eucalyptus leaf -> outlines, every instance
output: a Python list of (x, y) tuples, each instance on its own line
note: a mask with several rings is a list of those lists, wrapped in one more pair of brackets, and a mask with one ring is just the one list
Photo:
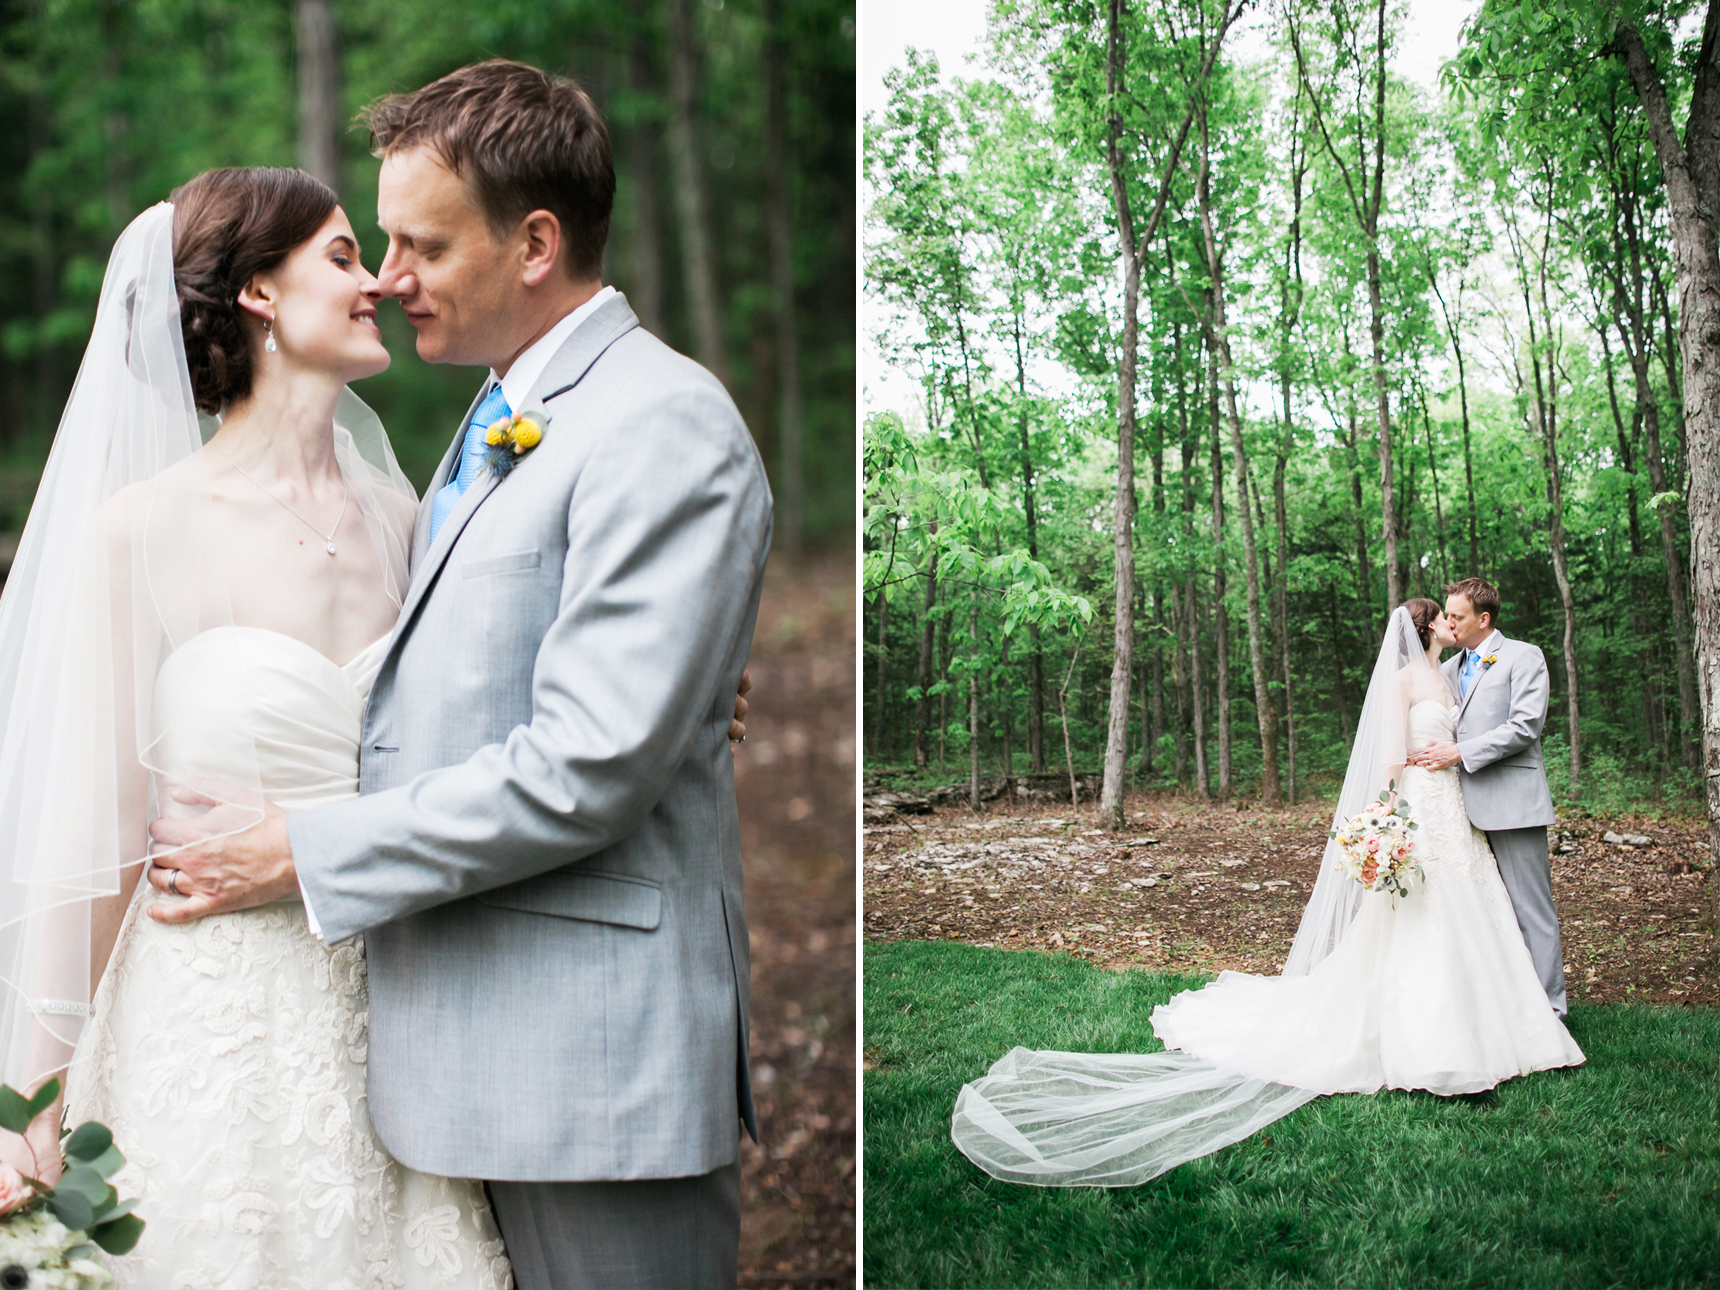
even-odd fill
[(16, 1134), (24, 1134), (34, 1117), (28, 1100), (10, 1086), (0, 1086), (0, 1127)]
[(66, 1154), (81, 1160), (92, 1161), (98, 1158), (113, 1145), (113, 1135), (107, 1127), (92, 1120), (81, 1125), (69, 1135), (64, 1144)]
[(123, 1216), (99, 1226), (89, 1233), (93, 1241), (108, 1253), (116, 1256), (126, 1254), (135, 1247), (147, 1225), (133, 1214), (128, 1213)]
[(33, 1118), (49, 1108), (60, 1094), (61, 1084), (58, 1078), (49, 1078), (27, 1102)]
[(80, 1193), (64, 1191), (58, 1188), (49, 1197), (47, 1202), (50, 1212), (69, 1229), (76, 1231), (89, 1231), (94, 1219), (94, 1205)]

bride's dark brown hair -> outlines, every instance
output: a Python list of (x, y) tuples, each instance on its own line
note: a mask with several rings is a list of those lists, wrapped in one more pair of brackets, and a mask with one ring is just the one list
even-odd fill
[(274, 268), (322, 227), (338, 204), (334, 190), (307, 173), (291, 168), (238, 167), (204, 171), (173, 192), (174, 267), (185, 349), (196, 407), (211, 416), (250, 393), (255, 362), (242, 327), (238, 293), (254, 275)]
[(1422, 648), (1426, 651), (1432, 640), (1431, 625), (1444, 609), (1436, 602), (1423, 598), (1414, 598), (1404, 602), (1404, 607), (1409, 611), (1412, 622), (1417, 632)]

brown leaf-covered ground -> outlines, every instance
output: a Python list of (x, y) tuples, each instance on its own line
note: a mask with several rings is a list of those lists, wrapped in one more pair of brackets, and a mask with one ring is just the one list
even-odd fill
[(855, 924), (854, 895), (855, 623), (852, 555), (817, 559), (796, 570), (773, 560), (768, 571), (750, 665), (754, 681), (748, 738), (736, 757), (752, 955), (752, 1067), (763, 1146), (743, 1142), (743, 1220), (739, 1284), (744, 1287), (847, 1287), (855, 1283)]
[[(1281, 969), (1319, 864), (1330, 821), (1329, 803), (1270, 809), (1248, 804), (1204, 804), (1168, 793), (1131, 796), (1124, 834), (1095, 830), (1088, 809), (1034, 806), (976, 814), (960, 807), (868, 826), (863, 834), (865, 935), (872, 939), (957, 939), (984, 946), (1068, 951), (1108, 967), (1175, 972), (1234, 970), (1270, 973)], [(1700, 821), (1620, 818), (1561, 820), (1560, 835), (1569, 850), (1553, 855), (1554, 896), (1561, 922), (1569, 994), (1574, 1000), (1720, 1006), (1720, 981), (1707, 886), (1706, 829)], [(1604, 831), (1647, 835), (1654, 845), (1636, 849), (1600, 841)]]

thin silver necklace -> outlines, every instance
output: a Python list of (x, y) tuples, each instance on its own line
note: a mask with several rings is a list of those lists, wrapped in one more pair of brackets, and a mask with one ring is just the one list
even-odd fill
[(333, 539), (343, 518), (349, 495), (343, 479), (343, 498), (342, 505), (335, 524), (328, 535), (322, 535), (319, 529), (281, 499), (250, 476), (241, 468), (223, 451), (211, 444), (210, 447), (225, 459), (234, 470), (308, 527), (326, 543), (326, 550), (331, 557), (337, 555), (337, 548)]

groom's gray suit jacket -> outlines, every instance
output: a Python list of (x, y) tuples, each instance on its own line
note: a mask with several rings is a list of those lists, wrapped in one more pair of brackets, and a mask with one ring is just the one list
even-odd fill
[[(1493, 831), (1549, 826), (1556, 820), (1543, 765), (1540, 735), (1548, 712), (1549, 678), (1545, 656), (1537, 646), (1507, 638), (1496, 630), (1479, 649), (1483, 657), (1494, 656), (1494, 664), (1481, 663), (1467, 695), (1462, 698), (1457, 720), (1456, 741), (1461, 756), (1460, 775), (1467, 815), (1478, 830)], [(1465, 656), (1461, 651), (1441, 666), (1453, 694), (1458, 694)]]
[(402, 1163), (431, 1174), (517, 1181), (648, 1179), (702, 1174), (736, 1160), (741, 1122), (757, 1137), (747, 1063), (749, 949), (728, 724), (754, 627), (771, 524), (771, 500), (760, 458), (732, 402), (716, 379), (645, 332), (619, 297), (580, 324), (550, 362), (522, 411), (540, 408), (549, 420), (541, 443), (503, 479), (481, 474), (429, 542), (429, 499), (447, 478), (466, 425), (438, 469), (419, 517), (412, 583), (363, 720), (359, 798), (290, 817), (290, 839), (305, 895), (329, 943), (364, 932), (369, 971), (369, 1114), (383, 1142)]

